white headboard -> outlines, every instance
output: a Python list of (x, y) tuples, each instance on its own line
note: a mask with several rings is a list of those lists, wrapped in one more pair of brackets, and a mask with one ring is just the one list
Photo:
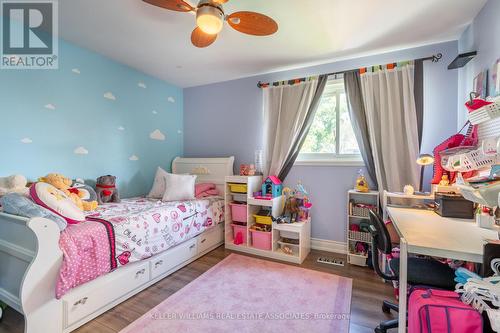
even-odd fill
[(197, 175), (196, 183), (212, 183), (216, 184), (218, 189), (224, 193), (224, 187), (225, 177), (233, 175), (234, 156), (224, 158), (186, 158), (176, 157), (172, 163), (172, 172), (178, 174), (190, 174)]

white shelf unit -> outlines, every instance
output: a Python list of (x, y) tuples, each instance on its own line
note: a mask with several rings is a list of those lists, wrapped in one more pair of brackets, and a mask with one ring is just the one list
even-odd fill
[(352, 224), (359, 224), (362, 222), (369, 223), (370, 218), (366, 216), (356, 215), (352, 208), (351, 203), (356, 204), (364, 204), (376, 206), (377, 211), (379, 211), (379, 191), (360, 192), (353, 190), (349, 190), (347, 194), (347, 224), (346, 228), (347, 258), (348, 263), (360, 266), (367, 266), (367, 261), (368, 255), (357, 253), (355, 249), (357, 242), (364, 243), (370, 250), (371, 246), (371, 236), (368, 232), (355, 231), (351, 231), (350, 228)]
[[(261, 191), (262, 180), (262, 176), (227, 176), (225, 182), (225, 248), (228, 249), (266, 257), (301, 264), (310, 252), (310, 244), (311, 224), (310, 220), (306, 222), (301, 222), (289, 224), (282, 224), (272, 223), (271, 230), (271, 239), (272, 245), (270, 250), (259, 249), (252, 246), (252, 238), (250, 228), (255, 222), (254, 214), (258, 212), (263, 207), (270, 207), (273, 217), (281, 216), (284, 205), (284, 196), (274, 198), (270, 200), (254, 199), (253, 192)], [(229, 183), (243, 184), (247, 185), (246, 201), (247, 205), (246, 242), (238, 245), (234, 244), (234, 239), (232, 223), (231, 208), (229, 204), (233, 201), (233, 194), (230, 190)], [(292, 249), (293, 253), (288, 255), (281, 250), (282, 239), (283, 235), (293, 235), (293, 238), (299, 239), (299, 244), (295, 244), (285, 243)]]

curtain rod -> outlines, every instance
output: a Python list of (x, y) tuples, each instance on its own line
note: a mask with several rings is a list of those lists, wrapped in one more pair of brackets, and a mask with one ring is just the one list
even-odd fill
[[(300, 78), (288, 80), (277, 81), (270, 83), (265, 83), (260, 81), (257, 83), (257, 87), (260, 88), (265, 88), (271, 86), (279, 85), (281, 82), (285, 82), (288, 84), (292, 84), (302, 82), (308, 79), (308, 77), (303, 77), (305, 78)], [(442, 57), (442, 53), (437, 53), (437, 54), (427, 57), (422, 58), (414, 59), (414, 61), (425, 61), (430, 60), (433, 62), (439, 62), (439, 61)], [(347, 70), (328, 73), (324, 74), (328, 76), (339, 74), (343, 74), (348, 72), (352, 72), (357, 70), (359, 69), (350, 69), (352, 70)], [(367, 67), (371, 67), (373, 66), (369, 66)]]

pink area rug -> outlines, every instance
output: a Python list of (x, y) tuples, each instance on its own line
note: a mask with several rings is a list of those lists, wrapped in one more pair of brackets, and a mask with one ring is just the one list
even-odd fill
[(260, 333), (269, 332), (275, 333), (284, 332), (330, 332), (339, 333), (348, 332), (352, 286), (351, 279), (289, 265), (232, 254), (124, 329), (120, 333), (201, 332), (206, 333), (217, 332), (256, 332)]

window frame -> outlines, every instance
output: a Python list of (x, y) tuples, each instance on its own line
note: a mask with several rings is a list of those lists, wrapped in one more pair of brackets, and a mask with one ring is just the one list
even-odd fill
[[(294, 164), (295, 165), (314, 165), (325, 166), (329, 165), (338, 166), (364, 166), (364, 163), (360, 154), (339, 154), (340, 148), (340, 140), (336, 139), (335, 142), (335, 153), (304, 153), (300, 152)], [(340, 129), (340, 94), (346, 90), (336, 89), (332, 92), (335, 94), (336, 103), (335, 108), (335, 117), (336, 123), (335, 130), (337, 134), (337, 138), (339, 137)], [(335, 78), (331, 81), (339, 81), (339, 78)]]

